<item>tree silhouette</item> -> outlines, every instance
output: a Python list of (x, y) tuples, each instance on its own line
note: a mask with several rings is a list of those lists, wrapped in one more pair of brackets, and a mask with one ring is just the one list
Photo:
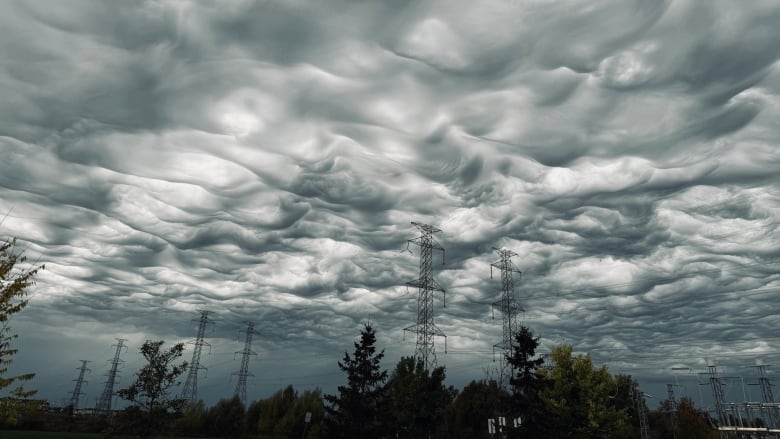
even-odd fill
[(375, 345), (376, 337), (373, 327), (366, 323), (361, 331), (360, 341), (354, 343), (354, 352), (351, 357), (346, 351), (343, 360), (338, 362), (339, 368), (347, 374), (347, 386), (338, 386), (338, 395), (325, 395), (324, 398), (328, 405), (325, 408), (325, 423), (327, 436), (337, 438), (364, 438), (375, 437), (381, 434), (382, 429), (380, 413), (380, 406), (384, 389), (383, 385), (387, 377), (387, 372), (381, 370), (380, 362), (384, 355), (384, 351), (377, 353)]
[(542, 391), (550, 386), (549, 380), (542, 375), (541, 369), (544, 364), (544, 358), (537, 356), (536, 351), (540, 344), (539, 337), (535, 337), (528, 327), (521, 326), (514, 337), (513, 351), (506, 359), (512, 370), (512, 374), (509, 381), (511, 392), (510, 401), (508, 405), (510, 410), (509, 417), (513, 418), (520, 417), (522, 421), (520, 429), (510, 429), (513, 437), (547, 437), (545, 422), (548, 418), (546, 407), (540, 395)]
[(117, 392), (120, 397), (134, 403), (125, 411), (126, 419), (130, 425), (125, 426), (143, 438), (148, 438), (160, 430), (170, 419), (170, 414), (180, 412), (186, 404), (186, 400), (179, 398), (170, 398), (169, 393), (170, 388), (178, 383), (177, 379), (187, 368), (186, 362), (177, 365), (173, 364), (183, 353), (184, 345), (180, 342), (166, 351), (162, 350), (163, 341), (155, 341), (147, 340), (139, 350), (148, 363), (136, 373), (136, 380), (128, 387)]

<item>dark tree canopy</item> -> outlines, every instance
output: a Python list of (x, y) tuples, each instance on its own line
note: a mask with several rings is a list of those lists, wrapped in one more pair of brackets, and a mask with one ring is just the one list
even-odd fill
[(375, 345), (376, 337), (373, 327), (366, 323), (361, 331), (360, 341), (354, 343), (354, 352), (352, 356), (345, 352), (344, 358), (338, 362), (339, 368), (347, 374), (347, 385), (338, 387), (338, 395), (325, 395), (326, 407), (326, 424), (327, 434), (331, 437), (340, 437), (349, 438), (377, 436), (382, 431), (380, 407), (387, 372), (381, 370), (380, 362), (384, 355), (384, 351), (377, 353)]
[(508, 417), (514, 418), (519, 416), (522, 420), (522, 424), (519, 430), (513, 430), (513, 436), (520, 437), (547, 437), (548, 432), (545, 426), (549, 418), (546, 407), (541, 397), (541, 392), (550, 386), (550, 381), (542, 374), (541, 369), (544, 364), (544, 358), (537, 355), (536, 351), (540, 345), (539, 337), (535, 337), (528, 327), (521, 326), (515, 335), (512, 354), (505, 359), (513, 370), (509, 381), (511, 393), (508, 406), (509, 410)]
[(416, 359), (412, 357), (403, 357), (399, 362), (391, 375), (387, 388), (387, 393), (389, 420), (389, 428), (392, 438), (397, 433), (398, 437), (413, 438), (426, 438), (433, 434), (439, 425), (443, 423), (446, 409), (455, 397), (455, 390), (444, 386), (446, 376), (445, 367), (438, 367), (431, 371), (426, 370), (422, 359)]

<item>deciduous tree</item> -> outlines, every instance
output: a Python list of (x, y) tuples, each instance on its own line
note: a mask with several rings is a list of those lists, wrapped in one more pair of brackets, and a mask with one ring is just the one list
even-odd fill
[(0, 397), (5, 389), (14, 386), (7, 394), (8, 398), (0, 399), (0, 424), (15, 424), (18, 420), (20, 411), (23, 407), (18, 400), (29, 398), (37, 391), (24, 388), (24, 384), (34, 378), (35, 373), (26, 373), (8, 377), (8, 368), (13, 361), (11, 357), (17, 353), (18, 349), (12, 347), (12, 341), (16, 339), (17, 335), (11, 333), (10, 322), (11, 317), (24, 309), (29, 302), (25, 297), (29, 288), (34, 284), (34, 276), (45, 267), (18, 267), (26, 262), (26, 258), (23, 254), (15, 252), (16, 239), (0, 243)]
[(137, 372), (135, 381), (128, 387), (117, 391), (120, 397), (129, 401), (133, 404), (127, 412), (130, 421), (135, 421), (129, 427), (133, 432), (143, 438), (149, 438), (169, 422), (172, 414), (180, 412), (186, 404), (186, 400), (169, 396), (170, 388), (178, 384), (177, 379), (187, 368), (187, 363), (173, 364), (183, 354), (184, 346), (181, 342), (166, 350), (162, 349), (164, 342), (147, 340), (139, 350), (148, 363)]

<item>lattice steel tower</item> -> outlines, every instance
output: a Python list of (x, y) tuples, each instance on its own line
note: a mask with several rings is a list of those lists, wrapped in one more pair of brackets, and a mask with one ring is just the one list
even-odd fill
[(647, 410), (644, 397), (644, 392), (638, 391), (636, 395), (636, 401), (638, 410), (638, 414), (640, 426), (640, 433), (641, 439), (651, 439), (651, 437), (647, 415)]
[(667, 384), (667, 390), (669, 405), (670, 421), (671, 423), (673, 439), (677, 439), (677, 434), (679, 429), (678, 408), (678, 404), (675, 397), (674, 390), (675, 384)]
[(771, 407), (774, 406), (773, 385), (766, 374), (766, 364), (758, 358), (754, 367), (756, 367), (758, 376), (758, 383), (761, 390), (762, 398), (762, 402), (770, 406), (767, 414), (769, 418), (768, 426), (771, 428), (776, 428), (778, 423), (777, 415), (778, 415), (776, 407)]
[(423, 223), (412, 222), (411, 224), (418, 228), (422, 235), (407, 242), (407, 250), (410, 243), (420, 247), (419, 278), (406, 283), (407, 286), (418, 288), (417, 313), (417, 323), (403, 329), (417, 334), (416, 346), (414, 355), (417, 360), (421, 360), (426, 370), (436, 369), (437, 363), (434, 345), (434, 336), (445, 337), (445, 354), (446, 352), (446, 335), (434, 324), (433, 309), (433, 294), (438, 291), (445, 295), (444, 302), (446, 307), (446, 292), (434, 279), (432, 275), (432, 258), (433, 250), (442, 250), (442, 263), (444, 263), (444, 250), (432, 235), (442, 230)]
[(245, 344), (243, 351), (238, 351), (234, 354), (242, 354), (242, 358), (241, 367), (239, 372), (234, 372), (233, 375), (237, 375), (238, 379), (234, 394), (239, 396), (243, 404), (246, 406), (246, 385), (247, 377), (254, 377), (254, 375), (249, 372), (249, 361), (250, 355), (257, 355), (251, 348), (253, 334), (258, 334), (254, 329), (254, 322), (247, 322), (247, 327), (244, 333)]
[(194, 344), (192, 360), (188, 368), (189, 370), (181, 396), (184, 399), (192, 403), (197, 402), (197, 393), (198, 383), (197, 385), (198, 371), (201, 369), (208, 370), (205, 366), (200, 365), (200, 358), (203, 346), (212, 346), (204, 340), (205, 333), (207, 325), (213, 325), (214, 321), (208, 317), (211, 311), (199, 310), (200, 314), (197, 338), (193, 341), (187, 342)]
[(517, 332), (517, 314), (521, 309), (516, 300), (514, 292), (514, 273), (521, 273), (511, 260), (511, 256), (517, 256), (517, 253), (506, 249), (499, 249), (494, 247), (494, 249), (499, 255), (500, 259), (491, 264), (491, 279), (493, 276), (493, 268), (498, 269), (501, 273), (502, 288), (500, 299), (492, 304), (493, 313), (497, 306), (502, 314), (502, 341), (494, 346), (494, 358), (496, 349), (500, 350), (501, 354), (499, 370), (499, 385), (504, 386), (508, 385), (508, 378), (512, 375), (506, 358), (513, 354), (514, 337)]
[[(725, 409), (725, 400), (723, 388), (723, 381), (717, 374), (717, 369), (715, 363), (711, 359), (708, 363), (708, 370), (705, 374), (710, 376), (707, 384), (709, 384), (713, 394), (713, 398), (719, 426), (723, 426), (728, 424), (728, 420)], [(721, 437), (726, 437), (726, 433), (721, 431)]]
[(112, 401), (114, 394), (113, 387), (116, 382), (118, 368), (119, 364), (123, 363), (124, 361), (120, 359), (120, 355), (123, 348), (128, 349), (123, 343), (128, 340), (117, 338), (117, 344), (111, 346), (116, 346), (115, 354), (111, 362), (111, 367), (107, 377), (108, 377), (103, 391), (97, 402), (96, 410), (106, 412), (111, 411), (112, 405)]
[(92, 370), (86, 367), (88, 360), (79, 360), (83, 363), (79, 369), (79, 374), (78, 378), (74, 380), (76, 383), (73, 391), (70, 398), (69, 403), (73, 410), (78, 410), (80, 396), (85, 394), (81, 389), (83, 384), (88, 382), (84, 380), (85, 373)]

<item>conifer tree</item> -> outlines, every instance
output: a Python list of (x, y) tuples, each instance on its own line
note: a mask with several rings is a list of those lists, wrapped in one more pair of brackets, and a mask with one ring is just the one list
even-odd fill
[(539, 337), (535, 337), (529, 328), (521, 325), (514, 338), (513, 352), (506, 359), (512, 369), (512, 375), (509, 381), (511, 393), (509, 406), (511, 411), (510, 418), (520, 417), (522, 423), (520, 429), (514, 431), (514, 437), (545, 437), (544, 419), (546, 419), (544, 401), (540, 398), (540, 393), (548, 384), (548, 380), (539, 372), (544, 363), (544, 358), (537, 356), (536, 351), (539, 346)]
[(338, 395), (324, 395), (327, 405), (325, 409), (325, 422), (327, 437), (340, 438), (367, 438), (380, 436), (382, 431), (380, 407), (384, 391), (384, 383), (387, 378), (387, 371), (381, 371), (380, 361), (384, 356), (384, 350), (377, 354), (375, 345), (376, 337), (373, 327), (366, 323), (361, 331), (360, 341), (354, 343), (354, 352), (352, 356), (345, 352), (344, 358), (338, 362), (339, 368), (347, 374), (347, 385), (338, 387)]

